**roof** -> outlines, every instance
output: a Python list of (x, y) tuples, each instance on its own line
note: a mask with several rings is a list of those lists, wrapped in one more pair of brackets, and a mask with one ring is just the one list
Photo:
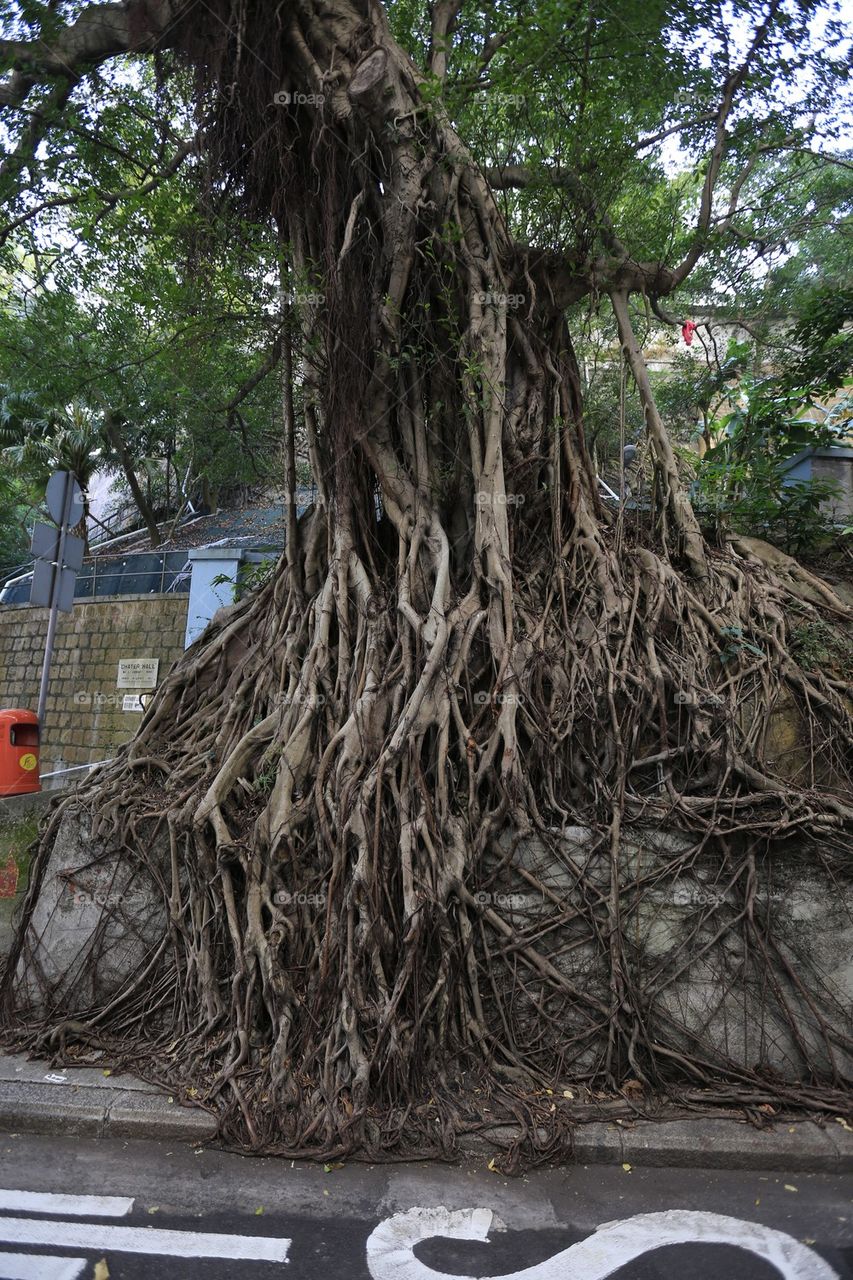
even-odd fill
[(808, 457), (829, 458), (841, 460), (853, 459), (853, 446), (834, 445), (827, 447), (808, 447), (800, 451), (780, 464), (780, 470), (788, 471)]
[[(217, 511), (208, 515), (192, 516), (182, 521), (175, 529), (171, 537), (165, 538), (158, 546), (157, 551), (174, 551), (221, 544), (262, 549), (284, 547), (287, 525), (287, 504), (280, 500), (248, 507)], [(152, 550), (149, 533), (143, 528), (123, 537), (98, 544), (91, 549), (93, 557), (148, 551)], [(296, 490), (297, 513), (301, 514), (314, 500), (315, 495), (311, 489)], [(165, 522), (159, 526), (162, 531), (171, 529), (171, 523)]]

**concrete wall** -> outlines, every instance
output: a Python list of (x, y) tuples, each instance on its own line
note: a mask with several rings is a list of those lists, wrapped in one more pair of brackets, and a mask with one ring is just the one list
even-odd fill
[(829, 503), (834, 518), (839, 520), (853, 518), (853, 459), (846, 457), (831, 458), (817, 455), (812, 461), (812, 475), (817, 479), (833, 481), (840, 489), (837, 499)]
[[(748, 949), (744, 944), (745, 876), (732, 883), (731, 864), (675, 831), (629, 827), (621, 833), (616, 876), (622, 915), (624, 977), (632, 998), (640, 998), (651, 1039), (702, 1058), (710, 1070), (756, 1069), (792, 1082), (814, 1078), (853, 1081), (853, 871), (828, 849), (826, 867), (811, 847), (780, 849), (770, 858), (756, 853), (753, 870), (755, 934)], [(49, 859), (27, 941), (30, 964), (19, 968), (18, 1001), (72, 1016), (116, 996), (135, 975), (166, 927), (171, 887), (168, 838), (163, 829), (144, 837), (146, 859), (91, 831), (91, 818), (69, 803)], [(500, 858), (490, 851), (480, 869), (489, 888), (474, 899), (520, 929), (573, 988), (609, 1009), (614, 975), (607, 946), (607, 902), (613, 886), (609, 834), (576, 826), (552, 831), (550, 846), (537, 837), (515, 842), (505, 834)], [(601, 1067), (601, 1015), (579, 998), (564, 999), (551, 1007), (567, 1046), (563, 1064), (567, 1076), (583, 1077)], [(511, 1007), (517, 1041), (539, 1032), (539, 1013), (530, 1002), (541, 987), (532, 974), (528, 994), (510, 991), (508, 971), (496, 963), (492, 975)], [(757, 938), (770, 928), (769, 971)], [(325, 896), (312, 909), (324, 920)], [(788, 1014), (796, 1016), (797, 1036), (792, 1034)], [(148, 859), (159, 865), (159, 877), (149, 870)]]
[[(111, 757), (116, 747), (131, 737), (141, 721), (141, 712), (122, 710), (123, 697), (132, 690), (116, 688), (119, 659), (159, 658), (158, 683), (162, 681), (172, 664), (183, 653), (187, 614), (186, 594), (133, 596), (76, 602), (72, 613), (59, 616), (45, 720), (42, 730), (41, 773)], [(0, 706), (36, 709), (48, 613), (48, 609), (22, 605), (0, 607)]]

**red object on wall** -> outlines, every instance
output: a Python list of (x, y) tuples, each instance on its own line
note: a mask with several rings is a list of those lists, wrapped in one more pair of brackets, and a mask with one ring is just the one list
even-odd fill
[(697, 327), (696, 323), (686, 319), (681, 331), (683, 337), (686, 345), (690, 346), (692, 344), (694, 332)]
[(0, 868), (0, 899), (6, 899), (14, 897), (16, 893), (19, 875), (18, 868), (14, 855), (10, 853), (6, 864)]
[(40, 791), (39, 762), (39, 726), (36, 714), (25, 709), (5, 709), (0, 712), (0, 797)]

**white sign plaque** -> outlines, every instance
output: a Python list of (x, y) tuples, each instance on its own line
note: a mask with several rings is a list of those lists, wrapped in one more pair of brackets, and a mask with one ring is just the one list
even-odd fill
[(152, 689), (156, 687), (157, 683), (159, 664), (159, 659), (151, 658), (142, 658), (138, 659), (123, 659), (119, 661), (118, 666), (117, 688), (144, 689)]
[(122, 701), (122, 711), (127, 712), (143, 712), (145, 708), (141, 694), (124, 694)]

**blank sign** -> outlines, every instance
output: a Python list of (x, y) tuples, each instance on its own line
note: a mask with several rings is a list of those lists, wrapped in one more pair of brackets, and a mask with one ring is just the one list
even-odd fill
[(74, 476), (68, 471), (57, 471), (51, 476), (46, 489), (46, 505), (51, 516), (58, 525), (63, 522), (68, 485), (71, 486), (70, 506), (68, 512), (67, 523), (71, 527), (77, 524), (83, 516), (84, 507), (82, 491)]

